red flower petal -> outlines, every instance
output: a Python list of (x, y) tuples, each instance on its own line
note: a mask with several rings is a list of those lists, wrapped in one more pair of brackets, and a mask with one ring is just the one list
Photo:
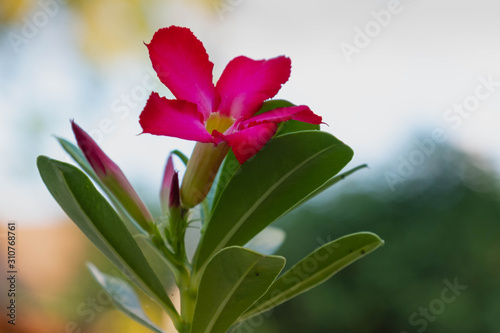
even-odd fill
[(147, 45), (153, 66), (161, 82), (167, 86), (177, 99), (186, 100), (197, 105), (199, 110), (206, 120), (218, 102), (212, 78), (213, 63), (209, 61), (208, 55), (202, 43), (194, 35), (189, 29), (173, 26), (161, 29), (156, 32), (153, 37), (151, 43)]
[(171, 100), (161, 97), (157, 93), (153, 92), (150, 96), (143, 111), (140, 116), (139, 122), (143, 129), (143, 133), (148, 133), (156, 135), (162, 135), (175, 137), (188, 140), (192, 140), (202, 142), (213, 142), (213, 139), (206, 129), (203, 123), (203, 117), (201, 113), (197, 111), (196, 105), (187, 101)]
[(317, 115), (313, 112), (305, 105), (300, 106), (284, 107), (275, 109), (258, 115), (245, 120), (240, 124), (241, 128), (247, 128), (259, 124), (272, 122), (277, 123), (290, 120), (292, 119), (308, 123), (315, 124), (322, 124), (322, 117)]
[(216, 141), (225, 141), (231, 147), (233, 152), (241, 165), (264, 147), (264, 146), (274, 135), (277, 129), (277, 125), (274, 123), (266, 123), (252, 127), (227, 135), (222, 134), (216, 131), (213, 132)]
[(227, 65), (218, 82), (216, 88), (220, 96), (221, 102), (217, 110), (225, 115), (229, 115), (236, 119), (243, 117), (250, 117), (258, 111), (265, 100), (274, 97), (290, 76), (291, 62), (289, 58), (282, 56), (268, 60), (261, 60), (257, 61), (243, 56), (234, 59)]

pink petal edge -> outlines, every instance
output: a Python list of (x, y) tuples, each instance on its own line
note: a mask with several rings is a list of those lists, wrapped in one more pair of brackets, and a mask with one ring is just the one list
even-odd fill
[(254, 126), (258, 124), (273, 122), (276, 123), (282, 122), (290, 120), (295, 120), (317, 125), (322, 123), (322, 117), (315, 114), (309, 107), (304, 105), (298, 106), (284, 107), (271, 110), (260, 114), (245, 120), (241, 122), (240, 127), (242, 128), (246, 128)]
[(177, 99), (188, 101), (197, 105), (199, 110), (203, 115), (206, 120), (219, 102), (213, 82), (212, 70), (214, 65), (210, 62), (209, 57), (202, 43), (189, 29), (175, 26), (171, 26), (159, 30), (155, 33), (150, 43), (146, 45), (148, 48), (153, 67), (157, 73), (161, 82), (167, 86)]
[(213, 138), (206, 129), (203, 123), (203, 116), (197, 109), (196, 105), (187, 101), (177, 100), (170, 100), (160, 96), (154, 91), (150, 96), (143, 111), (140, 116), (139, 121), (144, 133), (159, 135), (169, 136), (206, 143), (213, 142)]

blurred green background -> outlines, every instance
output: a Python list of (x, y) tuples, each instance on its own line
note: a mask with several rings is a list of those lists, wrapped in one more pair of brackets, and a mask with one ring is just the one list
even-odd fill
[[(68, 120), (72, 118), (90, 132), (106, 152), (119, 164), (153, 211), (158, 210), (158, 189), (167, 152), (177, 148), (189, 155), (194, 144), (175, 139), (139, 135), (138, 117), (152, 89), (170, 97), (153, 72), (143, 42), (148, 42), (157, 29), (174, 24), (190, 27), (203, 42), (214, 64), (216, 79), (230, 59), (242, 54), (258, 59), (284, 54), (292, 58), (292, 76), (277, 97), (308, 105), (330, 125), (322, 127), (350, 145), (356, 153), (350, 168), (366, 162), (371, 166), (356, 173), (275, 224), (286, 230), (288, 238), (278, 252), (287, 257), (288, 267), (325, 242), (356, 231), (374, 231), (386, 241), (385, 246), (336, 275), (333, 279), (266, 314), (244, 323), (236, 332), (276, 333), (281, 332), (385, 332), (500, 332), (500, 224), (499, 149), (500, 99), (495, 81), (500, 70), (500, 48), (495, 41), (500, 33), (497, 1), (455, 2), (449, 0), (401, 2), (401, 12), (390, 17), (390, 22), (349, 60), (342, 52), (341, 44), (355, 42), (357, 31), (377, 21), (375, 16), (388, 8), (388, 1), (346, 1), (180, 0), (44, 0), (0, 1), (0, 224), (0, 240), (4, 248), (6, 223), (14, 220), (18, 225), (19, 281), (19, 314), (17, 327), (8, 326), (4, 317), (0, 322), (0, 332), (53, 333), (148, 332), (113, 308), (84, 267), (88, 260), (109, 273), (116, 272), (64, 215), (40, 181), (34, 159), (41, 154), (68, 161), (52, 134), (72, 139)], [(453, 106), (465, 104), (481, 85), (481, 77), (493, 80), (491, 95), (471, 112), (448, 119)], [(157, 306), (143, 299), (148, 314), (168, 331), (168, 322)], [(0, 306), (5, 309), (6, 280), (2, 278)], [(5, 272), (5, 253), (0, 252), (0, 270)], [(434, 132), (445, 133), (442, 140), (435, 140)]]
[[(425, 165), (424, 176), (408, 180), (395, 192), (388, 192), (382, 187), (365, 190), (349, 190), (359, 184), (354, 180), (349, 184), (343, 184), (346, 193), (331, 201), (325, 196), (322, 202), (313, 203), (301, 209), (281, 223), (288, 228), (288, 240), (281, 252), (293, 263), (303, 254), (318, 245), (316, 239), (336, 238), (344, 234), (362, 230), (370, 230), (381, 236), (386, 242), (384, 247), (349, 267), (320, 287), (277, 309), (268, 332), (323, 332), (487, 332), (500, 332), (500, 288), (500, 196), (498, 179), (487, 164), (478, 163), (477, 159), (442, 145)], [(457, 286), (456, 294), (442, 291), (450, 284)]]

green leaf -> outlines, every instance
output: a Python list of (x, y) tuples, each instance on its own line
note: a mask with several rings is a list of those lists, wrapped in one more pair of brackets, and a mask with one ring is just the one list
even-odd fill
[(199, 273), (208, 260), (222, 248), (233, 245), (243, 245), (274, 221), (293, 209), (305, 198), (319, 188), (341, 170), (351, 160), (353, 153), (351, 149), (329, 133), (314, 131), (304, 131), (284, 135), (275, 138), (271, 141), (251, 160), (242, 165), (239, 172), (233, 176), (225, 188), (215, 206), (210, 220), (200, 242), (195, 259), (195, 269)]
[(215, 204), (219, 199), (221, 194), (233, 176), (239, 171), (240, 165), (233, 152), (229, 151), (220, 169), (219, 170), (213, 185), (207, 197), (208, 202), (210, 210), (212, 210)]
[(230, 247), (222, 250), (216, 254), (208, 264), (201, 279), (191, 333), (225, 333), (230, 327), (249, 307), (263, 295), (283, 268), (285, 263), (285, 258), (277, 256), (266, 256), (241, 247)]
[(92, 179), (106, 194), (115, 207), (125, 223), (129, 232), (133, 235), (141, 234), (146, 235), (146, 231), (134, 220), (123, 206), (112, 192), (102, 182), (86, 159), (82, 151), (76, 146), (70, 142), (62, 138), (56, 138), (62, 147), (73, 159)]
[[(57, 138), (60, 144), (63, 148), (73, 159), (92, 179), (106, 194), (119, 214), (126, 226), (128, 230), (133, 236), (147, 260), (164, 287), (167, 289), (173, 285), (173, 274), (170, 268), (171, 265), (152, 243), (147, 235), (146, 231), (134, 220), (115, 196), (102, 182), (86, 159), (82, 151), (77, 146), (62, 138)], [(175, 154), (180, 154), (185, 157), (182, 153), (178, 152)], [(157, 264), (161, 261), (161, 265)]]
[(87, 266), (94, 278), (111, 297), (115, 306), (131, 318), (156, 333), (165, 333), (156, 324), (151, 321), (142, 308), (141, 304), (134, 290), (130, 287), (128, 283), (121, 279), (101, 272), (92, 264), (88, 262)]
[(144, 255), (155, 274), (157, 276), (165, 290), (171, 290), (176, 287), (175, 278), (173, 272), (174, 269), (173, 264), (168, 261), (158, 248), (154, 245), (149, 237), (141, 234), (139, 234), (134, 236), (134, 239), (139, 246)]
[(270, 226), (266, 228), (246, 244), (245, 247), (255, 251), (263, 254), (268, 255), (274, 254), (283, 243), (286, 237), (285, 231), (276, 227)]
[(361, 232), (342, 237), (326, 244), (317, 249), (299, 262), (286, 272), (279, 277), (262, 297), (243, 315), (242, 319), (246, 319), (268, 310), (321, 284), (338, 272), (352, 263), (365, 256), (385, 243), (377, 235), (367, 232)]
[(146, 233), (135, 221), (128, 213), (122, 205), (116, 198), (112, 192), (106, 187), (98, 177), (86, 159), (82, 151), (77, 146), (62, 138), (56, 138), (63, 148), (73, 159), (92, 179), (106, 194), (124, 222), (128, 230), (133, 236), (147, 260), (164, 287), (168, 289), (175, 285), (173, 274), (170, 268), (171, 265), (152, 243)]
[(66, 213), (99, 250), (121, 270), (136, 277), (134, 281), (147, 293), (163, 306), (175, 323), (179, 318), (175, 308), (162, 285), (154, 273), (136, 242), (125, 226), (123, 222), (103, 196), (99, 193), (88, 177), (81, 171), (72, 165), (51, 159), (45, 156), (38, 156), (37, 164), (41, 177), (51, 194)]
[[(98, 177), (86, 159), (82, 151), (77, 146), (62, 138), (56, 138), (63, 148), (73, 159), (92, 179), (106, 194), (119, 214), (129, 231), (133, 236), (147, 260), (164, 287), (167, 289), (175, 285), (172, 270), (170, 269), (171, 265), (152, 243), (147, 235), (146, 231), (140, 227), (138, 223), (131, 217), (121, 203), (117, 200), (115, 196), (102, 182)], [(174, 151), (173, 153), (180, 157), (184, 161), (185, 157), (180, 151)]]

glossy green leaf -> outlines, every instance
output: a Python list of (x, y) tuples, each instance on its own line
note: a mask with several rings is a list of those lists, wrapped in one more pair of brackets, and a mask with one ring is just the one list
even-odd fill
[(162, 285), (154, 273), (136, 242), (125, 226), (123, 222), (103, 196), (99, 193), (88, 177), (77, 168), (69, 164), (54, 160), (44, 156), (39, 156), (37, 162), (40, 175), (51, 194), (66, 213), (82, 231), (96, 246), (104, 254), (120, 269), (136, 277), (135, 281), (147, 293), (162, 305), (175, 322), (179, 320), (176, 310)]
[(164, 333), (145, 313), (141, 305), (140, 301), (132, 287), (128, 283), (121, 279), (101, 272), (92, 264), (88, 263), (87, 266), (94, 278), (111, 297), (115, 306), (132, 319), (153, 331), (157, 333)]
[(242, 165), (239, 172), (233, 176), (225, 188), (215, 206), (210, 220), (201, 240), (195, 259), (195, 269), (199, 273), (210, 258), (222, 248), (233, 245), (243, 245), (270, 224), (297, 206), (305, 198), (319, 188), (341, 170), (351, 160), (353, 153), (351, 149), (329, 133), (314, 131), (304, 131), (284, 135), (275, 138), (251, 160)]
[(217, 253), (208, 264), (203, 274), (200, 284), (191, 333), (225, 333), (252, 304), (262, 296), (273, 282), (284, 266), (285, 258), (277, 256), (266, 256), (241, 247), (228, 247)]
[(317, 249), (295, 265), (277, 279), (262, 298), (259, 299), (244, 315), (241, 319), (246, 319), (272, 308), (324, 282), (338, 272), (352, 263), (365, 256), (385, 243), (377, 235), (367, 232), (362, 232), (345, 236), (324, 245)]
[(147, 235), (146, 231), (134, 220), (115, 196), (102, 182), (86, 159), (83, 153), (77, 146), (66, 140), (62, 138), (56, 138), (62, 147), (85, 172), (102, 189), (113, 204), (122, 218), (129, 231), (132, 235), (140, 234)]
[(244, 247), (266, 255), (271, 255), (275, 253), (283, 243), (286, 237), (285, 231), (276, 227), (270, 226), (266, 228), (246, 244)]

